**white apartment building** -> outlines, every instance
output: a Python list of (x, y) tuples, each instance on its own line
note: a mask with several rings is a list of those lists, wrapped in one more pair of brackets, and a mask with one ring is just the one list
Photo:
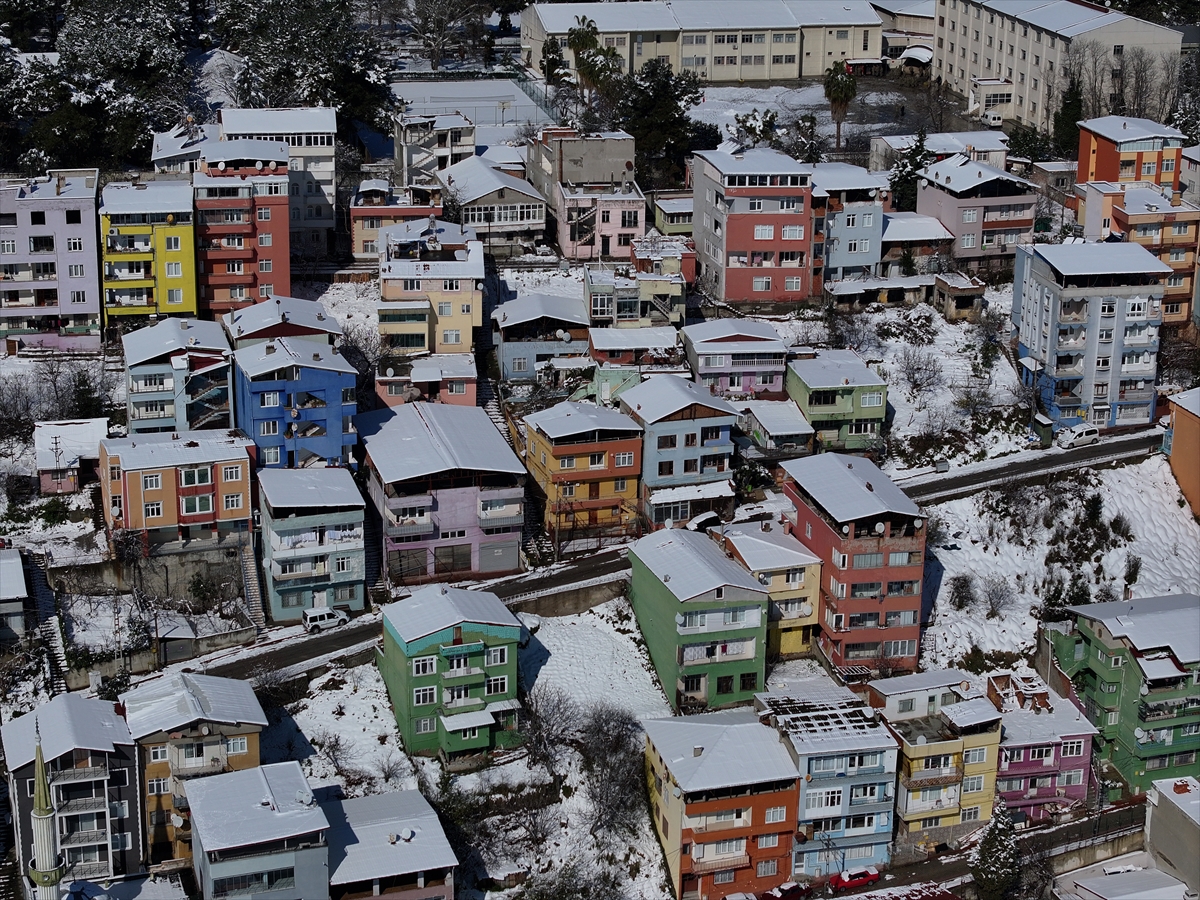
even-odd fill
[(222, 140), (250, 139), (288, 143), (289, 148), (290, 218), (290, 244), (292, 253), (307, 257), (323, 257), (330, 251), (335, 222), (336, 200), (336, 179), (335, 156), (337, 123), (335, 109), (324, 107), (272, 109), (224, 109), (217, 111)]
[(937, 0), (934, 28), (934, 57), (932, 74), (967, 99), (967, 116), (993, 114), (1038, 128), (1048, 128), (1059, 105), (1071, 46), (1088, 40), (1110, 51), (1112, 63), (1105, 71), (1120, 72), (1125, 52), (1138, 46), (1155, 55), (1180, 52), (1182, 33), (1095, 5), (1074, 0)]

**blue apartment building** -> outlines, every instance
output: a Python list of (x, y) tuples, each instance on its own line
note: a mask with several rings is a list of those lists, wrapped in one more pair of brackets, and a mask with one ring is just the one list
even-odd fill
[(540, 294), (526, 294), (508, 301), (497, 307), (492, 314), (493, 337), (502, 378), (506, 380), (532, 380), (553, 359), (564, 357), (578, 357), (590, 369), (588, 334), (589, 316), (583, 299)]
[(854, 867), (889, 864), (893, 825), (898, 743), (885, 725), (858, 696), (823, 675), (789, 683), (787, 693), (768, 692), (755, 695), (755, 707), (763, 721), (777, 729), (797, 763), (800, 787), (797, 832), (804, 839), (794, 842), (792, 877), (819, 878)]
[(655, 526), (682, 525), (701, 513), (729, 511), (734, 495), (731, 478), (734, 447), (730, 431), (738, 420), (739, 412), (730, 403), (711, 394), (708, 388), (679, 376), (667, 374), (655, 377), (623, 392), (619, 399), (621, 410), (634, 419), (644, 429), (642, 488), (641, 505), (645, 518)]
[(129, 434), (174, 433), (204, 429), (228, 429), (230, 425), (229, 391), (230, 347), (223, 329), (218, 323), (193, 319), (170, 319), (124, 334), (122, 339), (126, 368), (126, 408)]
[(348, 470), (344, 468), (316, 468), (300, 470), (266, 469), (259, 472), (263, 585), (270, 617), (277, 622), (300, 620), (304, 610), (324, 606), (342, 606), (358, 612), (364, 608), (365, 578), (364, 500)]
[(299, 468), (354, 465), (350, 450), (357, 440), (352, 419), (357, 410), (355, 394), (356, 370), (335, 348), (296, 338), (278, 338), (240, 348), (234, 352), (234, 423), (256, 443), (258, 468)]
[(812, 166), (814, 189), (828, 195), (824, 226), (825, 279), (830, 280), (879, 275), (884, 220), (882, 195), (890, 189), (886, 175), (844, 163), (825, 163)]

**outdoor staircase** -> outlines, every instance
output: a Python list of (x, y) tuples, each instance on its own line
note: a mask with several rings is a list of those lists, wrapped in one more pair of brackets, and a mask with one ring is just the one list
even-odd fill
[(44, 624), (57, 614), (55, 595), (48, 582), (47, 569), (48, 560), (45, 552), (29, 552), (29, 559), (32, 564), (28, 566), (28, 572), (32, 586), (39, 624)]
[(251, 621), (257, 629), (262, 630), (266, 625), (266, 620), (261, 583), (256, 557), (252, 543), (248, 541), (241, 544), (239, 548), (239, 558), (241, 563), (246, 611)]
[(380, 606), (391, 601), (391, 593), (385, 581), (382, 554), (382, 540), (381, 521), (377, 513), (369, 505), (364, 519), (365, 565), (367, 598), (372, 605)]
[(51, 696), (67, 692), (67, 686), (63, 675), (69, 668), (66, 657), (61, 628), (58, 616), (54, 615), (40, 625), (39, 630), (47, 652), (45, 658), (47, 687)]
[(495, 384), (492, 379), (482, 379), (477, 386), (477, 401), (485, 410), (492, 421), (510, 446), (515, 446), (506, 420), (502, 412)]
[(526, 490), (525, 521), (523, 526), (521, 542), (523, 552), (530, 567), (547, 566), (554, 561), (554, 546), (546, 534), (544, 528), (544, 501), (531, 492)]

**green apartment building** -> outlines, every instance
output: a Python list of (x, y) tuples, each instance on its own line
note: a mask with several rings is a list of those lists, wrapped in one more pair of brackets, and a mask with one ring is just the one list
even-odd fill
[(789, 364), (785, 379), (785, 390), (815, 430), (817, 450), (869, 450), (880, 440), (887, 412), (887, 383), (852, 350), (809, 351)]
[(755, 693), (764, 689), (768, 591), (705, 534), (681, 529), (666, 529), (639, 539), (628, 552), (631, 565), (630, 599), (656, 672), (670, 703), (675, 711), (697, 711), (752, 702)]
[(407, 752), (449, 757), (481, 753), (517, 744), (517, 650), (521, 623), (492, 592), (463, 590), (439, 584), (427, 586), (413, 593), (410, 598), (383, 607), (383, 647), (378, 651), (377, 664), (386, 685)]
[(1195, 774), (1197, 751), (1200, 746), (1200, 597), (1192, 593), (1070, 607), (1074, 620), (1045, 626), (1057, 664), (1071, 677), (1090, 720), (1100, 731), (1100, 754), (1135, 794), (1147, 791), (1153, 781)]

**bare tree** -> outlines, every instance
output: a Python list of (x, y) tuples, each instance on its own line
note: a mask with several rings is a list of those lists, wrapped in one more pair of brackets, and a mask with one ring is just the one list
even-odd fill
[(985, 378), (971, 378), (965, 383), (958, 386), (954, 390), (954, 404), (966, 417), (976, 417), (990, 413), (993, 407), (993, 395), (989, 381)]
[(438, 70), (444, 57), (450, 53), (460, 41), (459, 33), (464, 31), (471, 22), (481, 17), (483, 6), (468, 0), (403, 0), (396, 12), (398, 21), (410, 27), (415, 35), (421, 42), (433, 70)]
[(385, 784), (389, 784), (399, 779), (403, 772), (405, 767), (401, 758), (396, 757), (394, 753), (390, 752), (379, 764), (379, 774), (381, 779)]
[(330, 763), (338, 774), (344, 776), (353, 769), (353, 764), (359, 755), (356, 747), (340, 733), (323, 730), (313, 734), (310, 741)]
[(644, 776), (641, 731), (636, 719), (628, 711), (606, 703), (598, 703), (589, 708), (583, 721), (581, 744), (585, 773), (585, 792), (591, 804), (589, 812), (589, 828), (592, 835), (612, 835), (618, 832), (632, 830), (644, 812), (639, 801), (642, 797)]
[(941, 364), (930, 350), (922, 347), (904, 346), (898, 358), (899, 371), (909, 389), (910, 396), (923, 404), (923, 397), (943, 385), (943, 372)]
[(1157, 68), (1157, 78), (1146, 87), (1152, 99), (1146, 108), (1146, 117), (1161, 122), (1168, 122), (1177, 105), (1182, 88), (1182, 59), (1179, 53), (1164, 52), (1158, 57)]
[(992, 619), (1001, 617), (1015, 602), (1015, 592), (1011, 583), (1008, 579), (1002, 576), (990, 576), (983, 580), (983, 596), (987, 610), (987, 618)]
[(1120, 68), (1113, 70), (1121, 73), (1120, 79), (1123, 92), (1123, 113), (1134, 117), (1147, 117), (1154, 100), (1153, 88), (1159, 76), (1158, 67), (1158, 57), (1143, 47), (1134, 46), (1127, 49), (1123, 54)]
[(1111, 110), (1109, 101), (1112, 85), (1113, 58), (1106, 47), (1095, 41), (1087, 40), (1073, 42), (1067, 51), (1064, 61), (1072, 77), (1076, 79), (1082, 94), (1085, 119), (1103, 116)]
[(574, 740), (583, 721), (581, 711), (569, 694), (560, 688), (542, 682), (529, 692), (525, 702), (526, 724), (525, 730), (526, 746), (531, 763), (543, 765), (552, 775), (559, 776), (559, 766), (565, 757), (569, 741)]
[(520, 828), (525, 845), (533, 852), (545, 847), (552, 838), (557, 824), (554, 811), (548, 807), (536, 802), (526, 802), (515, 814), (515, 824)]

